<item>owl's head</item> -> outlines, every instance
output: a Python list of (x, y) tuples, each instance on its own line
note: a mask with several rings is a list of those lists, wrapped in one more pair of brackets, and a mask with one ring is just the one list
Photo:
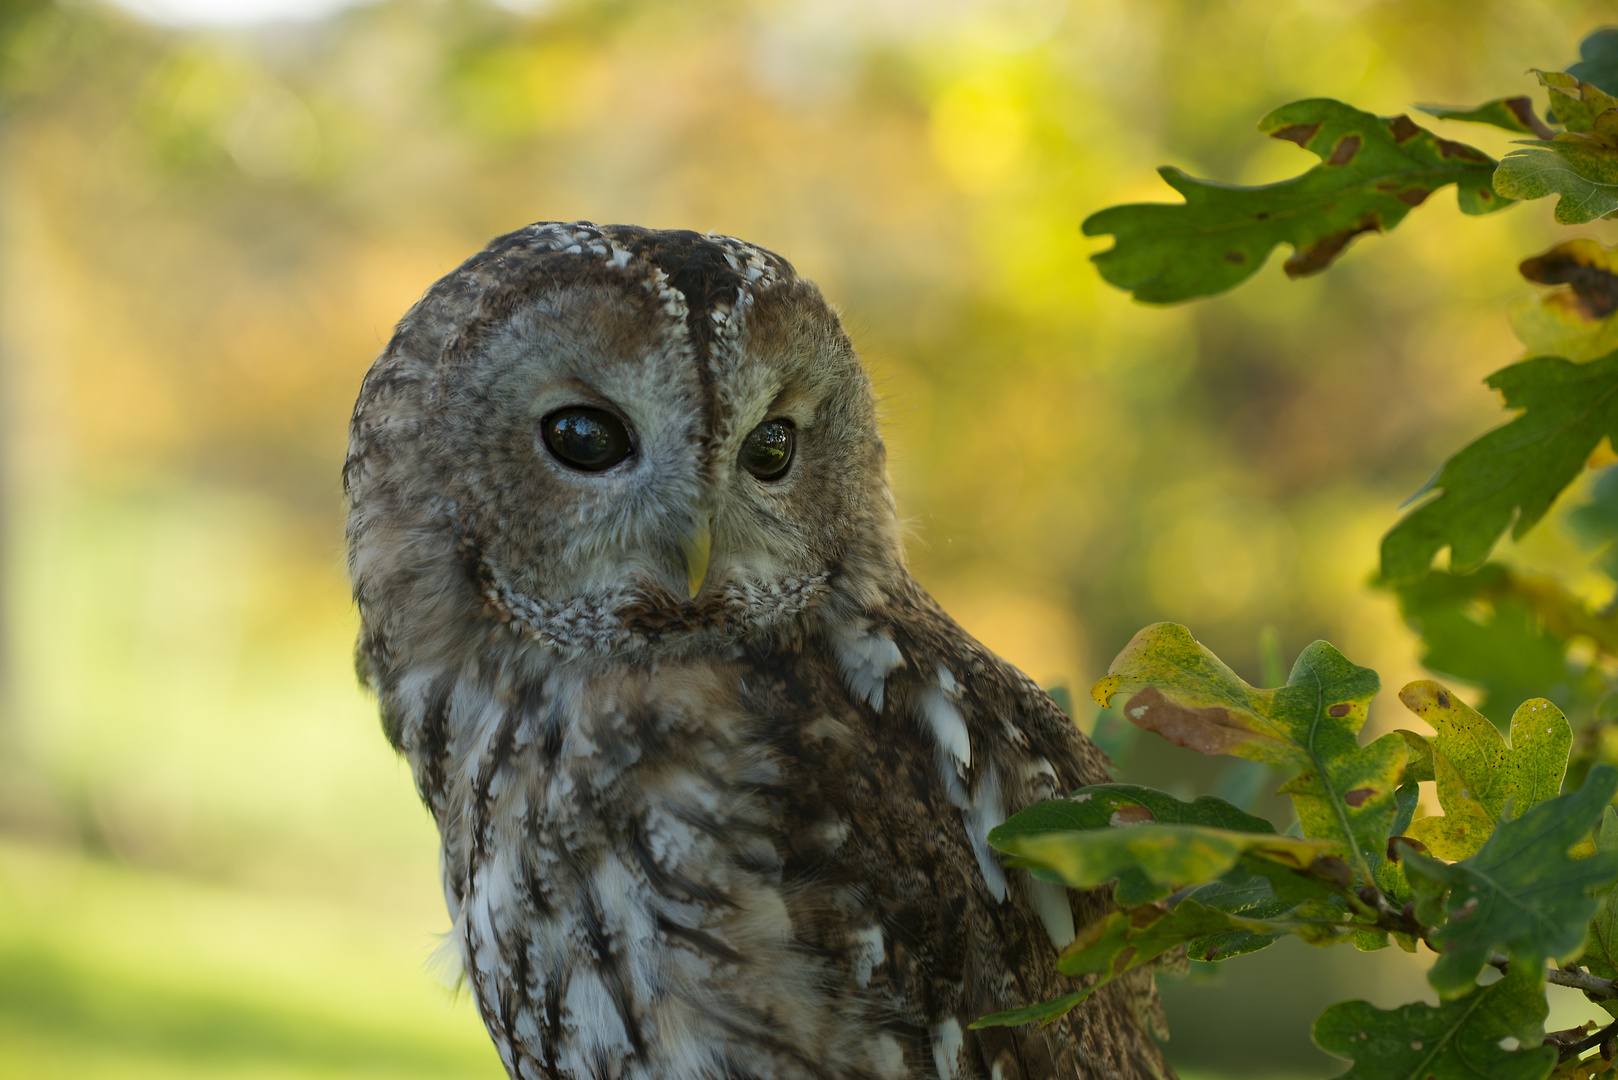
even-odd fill
[(758, 632), (866, 603), (900, 563), (897, 532), (869, 381), (836, 317), (815, 288), (775, 254), (726, 237), (583, 223), (541, 223), (502, 237), (437, 283), (407, 315), (364, 381), (352, 422), (344, 485), (350, 501), (349, 564), (365, 628), (362, 648), (388, 664), (478, 649), (495, 633), (574, 655), (661, 648)]

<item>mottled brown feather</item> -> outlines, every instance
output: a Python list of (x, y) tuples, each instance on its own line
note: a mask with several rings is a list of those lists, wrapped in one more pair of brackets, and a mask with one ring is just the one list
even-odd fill
[[(1067, 897), (999, 864), (983, 835), (1011, 811), (1105, 777), (1103, 757), (1037, 686), (964, 633), (905, 572), (869, 381), (832, 311), (780, 256), (729, 238), (582, 223), (543, 223), (502, 237), (438, 283), (407, 315), (360, 390), (344, 477), (350, 500), (350, 566), (363, 625), (356, 663), (443, 836), (443, 884), (470, 987), (512, 1077), (1009, 1080), (1169, 1075), (1138, 1014), (1153, 1003), (1149, 975), (1107, 986), (1054, 1026), (969, 1031), (972, 1019), (1070, 991), (1051, 941), (1102, 912), (1099, 896)], [(616, 409), (636, 431), (633, 459), (593, 478), (551, 460), (534, 433), (545, 410), (573, 401)], [(738, 442), (765, 415), (790, 419), (799, 442), (791, 471), (766, 485), (737, 470)], [(711, 521), (714, 558), (704, 591), (687, 599), (679, 543), (699, 523)]]

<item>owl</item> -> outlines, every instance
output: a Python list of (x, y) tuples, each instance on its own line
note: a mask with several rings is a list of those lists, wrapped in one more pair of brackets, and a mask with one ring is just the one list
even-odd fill
[(1105, 903), (1004, 867), (985, 838), (1012, 811), (1105, 778), (1103, 757), (1038, 686), (965, 633), (907, 573), (869, 377), (822, 294), (775, 253), (726, 236), (578, 223), (540, 223), (501, 237), (435, 284), (407, 314), (361, 385), (345, 467), (349, 567), (362, 624), (357, 664), (441, 834), (441, 880), (465, 977), (506, 1069), (516, 1080), (1025, 1080), (1169, 1076), (1148, 1030), (1156, 1003), (1148, 974), (1105, 986), (1057, 1025), (971, 1030), (975, 1018), (1079, 989), (1054, 969), (1056, 954)]

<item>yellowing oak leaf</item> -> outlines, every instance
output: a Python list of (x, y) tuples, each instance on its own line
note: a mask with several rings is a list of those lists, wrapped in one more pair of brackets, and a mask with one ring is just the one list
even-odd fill
[(1476, 854), (1496, 826), (1508, 802), (1515, 817), (1559, 793), (1571, 745), (1571, 729), (1564, 715), (1554, 704), (1540, 697), (1520, 705), (1511, 722), (1509, 744), (1492, 723), (1435, 681), (1423, 680), (1409, 684), (1400, 693), (1401, 702), (1435, 728), (1433, 763), (1443, 815), (1419, 819), (1410, 826), (1406, 834), (1423, 842), (1434, 855), (1454, 862)]
[(1396, 810), (1394, 795), (1409, 755), (1403, 737), (1389, 734), (1364, 747), (1356, 738), (1380, 683), (1375, 672), (1354, 664), (1326, 642), (1314, 642), (1301, 653), (1284, 686), (1269, 690), (1250, 686), (1178, 624), (1160, 623), (1141, 630), (1112, 662), (1107, 676), (1092, 687), (1093, 698), (1105, 708), (1118, 693), (1132, 695), (1122, 712), (1134, 725), (1157, 733), (1177, 744), (1207, 754), (1229, 754), (1301, 770), (1280, 789), (1292, 796), (1306, 837), (1343, 844), (1367, 881), (1381, 860)]
[(1064, 831), (996, 832), (990, 841), (998, 849), (1014, 857), (1016, 866), (1039, 868), (1072, 888), (1091, 889), (1126, 875), (1138, 875), (1159, 889), (1140, 888), (1125, 897), (1125, 902), (1155, 893), (1166, 896), (1177, 888), (1210, 882), (1231, 870), (1244, 857), (1251, 856), (1296, 869), (1306, 869), (1318, 859), (1341, 849), (1329, 841), (1194, 825), (1140, 825), (1135, 827)]
[(1559, 356), (1577, 362), (1595, 359), (1618, 348), (1618, 252), (1590, 238), (1574, 238), (1520, 263), (1519, 271), (1527, 280), (1544, 285), (1563, 286), (1539, 298), (1531, 298), (1513, 307), (1507, 316), (1513, 330), (1532, 355)]
[(1510, 198), (1535, 199), (1554, 194), (1561, 195), (1553, 214), (1559, 223), (1578, 224), (1618, 211), (1618, 100), (1596, 86), (1567, 73), (1536, 71), (1548, 92), (1554, 113), (1567, 129), (1549, 139), (1519, 140), (1529, 148), (1512, 152), (1500, 164), (1492, 180), (1496, 191)]

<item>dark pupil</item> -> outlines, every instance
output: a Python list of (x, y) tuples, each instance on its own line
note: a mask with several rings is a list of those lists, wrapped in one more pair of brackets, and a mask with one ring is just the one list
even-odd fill
[(603, 410), (574, 406), (551, 414), (541, 422), (544, 441), (552, 453), (565, 464), (585, 471), (600, 471), (615, 465), (627, 456), (631, 448), (627, 431), (617, 418)]
[(760, 424), (747, 436), (742, 448), (740, 458), (742, 466), (759, 479), (773, 479), (783, 474), (791, 461), (794, 445), (794, 431), (789, 422), (777, 420), (770, 420)]

